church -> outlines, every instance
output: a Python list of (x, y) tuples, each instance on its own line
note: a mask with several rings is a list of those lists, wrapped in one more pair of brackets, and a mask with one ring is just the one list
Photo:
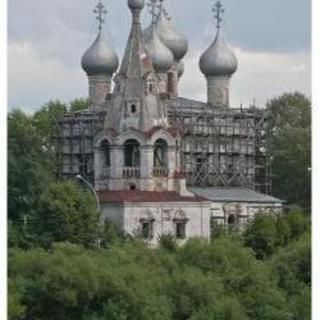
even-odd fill
[(184, 71), (184, 61), (189, 45), (187, 39), (177, 27), (167, 8), (164, 0), (149, 0), (148, 6), (151, 12), (150, 25), (143, 27), (141, 21), (142, 10), (146, 10), (145, 0), (128, 0), (127, 4), (131, 14), (131, 26), (124, 54), (120, 62), (117, 54), (104, 37), (103, 26), (106, 9), (100, 0), (95, 10), (99, 24), (97, 37), (82, 58), (81, 65), (88, 78), (89, 104), (86, 110), (66, 114), (59, 122), (60, 132), (58, 136), (61, 174), (70, 179), (79, 175), (94, 187), (100, 203), (101, 223), (107, 219), (114, 222), (127, 233), (140, 235), (152, 245), (156, 245), (162, 235), (170, 234), (182, 242), (191, 237), (199, 237), (209, 240), (213, 235), (215, 225), (223, 224), (240, 230), (259, 212), (281, 213), (282, 201), (271, 196), (272, 189), (269, 144), (271, 115), (269, 110), (251, 106), (247, 108), (230, 106), (229, 95), (231, 78), (238, 68), (237, 58), (225, 39), (222, 26), (222, 15), (224, 11), (221, 1), (215, 3), (214, 10), (217, 23), (216, 32), (212, 31), (212, 42), (199, 58), (199, 67), (207, 81), (207, 102), (186, 99), (179, 95), (179, 83)]

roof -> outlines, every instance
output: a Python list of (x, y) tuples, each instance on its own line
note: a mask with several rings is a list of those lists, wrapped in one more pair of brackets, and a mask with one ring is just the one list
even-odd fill
[(284, 201), (268, 195), (256, 192), (256, 191), (247, 188), (237, 187), (215, 187), (199, 188), (193, 187), (188, 189), (198, 196), (205, 198), (212, 201), (223, 202), (240, 202), (263, 203), (283, 203)]
[(262, 115), (266, 113), (266, 109), (254, 107), (244, 108), (241, 107), (237, 108), (222, 108), (217, 106), (213, 107), (208, 104), (204, 102), (182, 97), (177, 97), (179, 98), (175, 98), (167, 100), (167, 105), (168, 111), (181, 113), (200, 114), (211, 114), (219, 116), (224, 115), (228, 115), (233, 116), (237, 115), (241, 116), (245, 115), (247, 117), (251, 116), (253, 117), (260, 114)]
[(147, 191), (130, 190), (126, 191), (103, 191), (97, 192), (99, 199), (101, 203), (112, 203), (135, 202), (197, 202), (208, 201), (202, 197), (196, 196), (182, 196), (176, 192), (172, 191), (157, 192), (153, 191)]

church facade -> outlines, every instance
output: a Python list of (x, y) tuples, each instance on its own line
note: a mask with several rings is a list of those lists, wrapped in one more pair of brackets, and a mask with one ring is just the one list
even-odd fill
[(254, 107), (248, 108), (231, 108), (229, 99), (230, 81), (239, 64), (233, 52), (225, 40), (221, 26), (222, 3), (218, 0), (215, 6), (217, 33), (212, 43), (200, 58), (199, 66), (207, 81), (207, 103), (179, 97), (179, 83), (184, 71), (183, 59), (188, 51), (188, 43), (184, 35), (176, 28), (172, 19), (168, 17), (163, 1), (151, 0), (151, 23), (143, 32), (141, 22), (141, 13), (145, 6), (145, 0), (127, 0), (132, 17), (131, 27), (125, 51), (119, 67), (119, 60), (117, 55), (104, 39), (102, 27), (104, 7), (100, 0), (96, 8), (99, 22), (99, 32), (94, 42), (82, 57), (82, 67), (88, 76), (90, 105), (87, 110), (65, 115), (61, 120), (59, 140), (62, 175), (71, 178), (79, 174), (93, 185), (98, 195), (101, 206), (101, 220), (112, 220), (128, 233), (141, 235), (152, 244), (156, 244), (162, 234), (172, 234), (182, 241), (191, 237), (210, 239), (213, 223), (230, 225), (240, 229), (256, 214), (262, 211), (281, 213), (282, 202), (268, 195), (271, 190), (268, 148), (268, 138), (270, 115), (269, 111)]

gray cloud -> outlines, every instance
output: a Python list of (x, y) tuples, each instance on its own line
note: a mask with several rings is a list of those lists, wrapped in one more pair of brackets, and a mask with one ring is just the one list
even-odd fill
[[(62, 100), (69, 100), (79, 96), (85, 96), (87, 92), (86, 78), (80, 67), (80, 59), (82, 54), (92, 41), (96, 33), (96, 23), (91, 10), (97, 1), (73, 0), (51, 2), (40, 0), (10, 0), (8, 4), (9, 56), (9, 106), (23, 106), (27, 109), (38, 107), (49, 99), (58, 98)], [(234, 88), (235, 103), (257, 96), (261, 97), (261, 104), (271, 90), (277, 92), (274, 79), (270, 81), (271, 73), (267, 70), (259, 71), (261, 66), (241, 62), (244, 52), (250, 53), (252, 58), (260, 54), (279, 54), (272, 57), (277, 61), (283, 57), (287, 58), (285, 65), (288, 69), (296, 64), (304, 67), (296, 72), (297, 78), (279, 66), (278, 75), (284, 89), (298, 89), (309, 94), (308, 72), (310, 44), (310, 0), (268, 0), (264, 1), (242, 0), (224, 0), (226, 9), (225, 20), (225, 28), (229, 39), (233, 46), (241, 49), (240, 64), (247, 69), (246, 78), (239, 77), (245, 71), (238, 71), (234, 81)], [(188, 37), (191, 50), (186, 58), (190, 66), (186, 66), (193, 72), (186, 72), (182, 85), (181, 93), (193, 93), (193, 97), (202, 97), (205, 93), (204, 80), (197, 67), (197, 60), (202, 50), (208, 46), (214, 35), (214, 24), (210, 11), (211, 1), (181, 0), (166, 0), (171, 12), (178, 24)], [(114, 46), (121, 57), (129, 31), (130, 15), (126, 5), (126, 0), (105, 0), (109, 11), (105, 29), (109, 40)], [(148, 24), (149, 18), (145, 13), (143, 17), (144, 24)], [(237, 85), (237, 77), (241, 78), (241, 86)], [(194, 77), (200, 80), (193, 82)], [(265, 87), (265, 94), (261, 93)], [(268, 58), (264, 63), (268, 64)]]

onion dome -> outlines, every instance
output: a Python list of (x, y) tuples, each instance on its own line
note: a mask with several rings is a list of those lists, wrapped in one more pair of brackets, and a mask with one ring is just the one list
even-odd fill
[(211, 46), (204, 52), (200, 59), (199, 65), (202, 72), (205, 76), (231, 76), (237, 69), (238, 64), (237, 59), (231, 48), (227, 45), (221, 33), (219, 28), (215, 39)]
[(143, 9), (145, 4), (145, 0), (128, 0), (128, 5), (130, 9), (136, 9), (141, 10)]
[(178, 76), (180, 79), (184, 73), (185, 69), (185, 66), (183, 61), (180, 61), (177, 66)]
[(82, 58), (81, 64), (85, 72), (89, 75), (102, 74), (111, 75), (117, 70), (119, 63), (118, 57), (113, 49), (109, 47), (103, 36), (102, 32), (100, 31), (96, 39), (89, 49), (85, 53)]
[(174, 62), (174, 58), (172, 53), (164, 44), (160, 39), (156, 32), (155, 28), (152, 28), (152, 33), (151, 35), (145, 44), (147, 50), (151, 58), (156, 73), (165, 73), (172, 67)]
[(165, 15), (162, 7), (156, 23), (156, 30), (159, 36), (162, 41), (172, 52), (176, 61), (180, 61), (184, 57), (187, 52), (188, 48), (188, 44), (187, 40), (183, 34), (176, 29), (171, 20), (168, 19)]

